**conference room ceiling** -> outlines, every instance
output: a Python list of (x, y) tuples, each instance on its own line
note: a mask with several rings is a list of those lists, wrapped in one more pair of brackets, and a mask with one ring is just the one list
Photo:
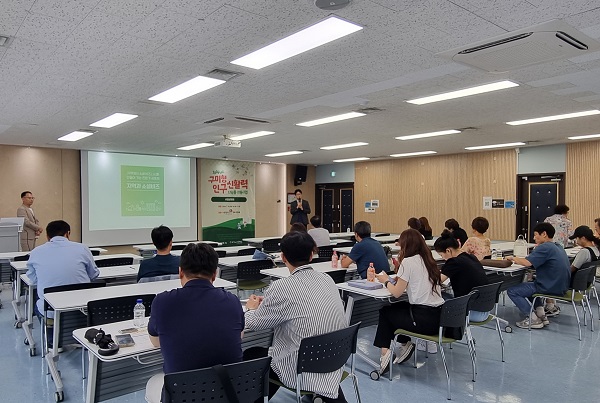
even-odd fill
[[(329, 164), (332, 160), (357, 157), (388, 158), (390, 154), (427, 151), (449, 154), (466, 152), (463, 147), (521, 141), (534, 145), (566, 143), (568, 136), (600, 133), (600, 115), (521, 126), (509, 126), (504, 122), (600, 108), (600, 51), (588, 51), (579, 56), (494, 74), (445, 59), (435, 54), (558, 18), (592, 39), (600, 39), (600, 3), (596, 0), (511, 0), (495, 1), (473, 0), (353, 0), (345, 9), (322, 11), (309, 0), (203, 0), (0, 0), (0, 35), (10, 39), (0, 50), (0, 143), (16, 145), (247, 160), (310, 164)], [(365, 29), (260, 70), (234, 65), (231, 61), (322, 20), (332, 13)], [(148, 98), (192, 78), (218, 68), (242, 73), (224, 84), (173, 104), (150, 102)], [(520, 85), (504, 90), (420, 106), (406, 100), (508, 79)], [(96, 129), (96, 134), (76, 142), (61, 142), (56, 139), (75, 130), (91, 130), (90, 124), (116, 112), (135, 114), (140, 117), (110, 129)], [(210, 147), (189, 151), (176, 150), (195, 143), (222, 141), (223, 135), (248, 133), (259, 130), (274, 131), (273, 135), (242, 141), (241, 148)], [(272, 122), (253, 129), (238, 130), (202, 123), (228, 114), (264, 119)], [(312, 127), (299, 127), (297, 123), (367, 108), (377, 108), (363, 117)], [(396, 136), (471, 127), (459, 134), (408, 141), (395, 140)], [(326, 152), (319, 147), (365, 141), (369, 145)], [(304, 154), (282, 157), (268, 157), (264, 154), (300, 149)]]

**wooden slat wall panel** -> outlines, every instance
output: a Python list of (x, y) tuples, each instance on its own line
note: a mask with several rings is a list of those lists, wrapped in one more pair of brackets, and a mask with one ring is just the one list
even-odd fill
[(572, 143), (567, 145), (566, 177), (565, 202), (570, 208), (569, 218), (573, 221), (574, 227), (581, 225), (587, 225), (593, 228), (594, 223), (594, 219), (600, 217), (600, 181), (596, 175), (595, 169), (600, 165), (600, 141), (582, 142)]
[[(406, 229), (408, 217), (427, 216), (436, 236), (441, 232), (446, 219), (454, 217), (469, 234), (471, 220), (477, 216), (485, 216), (490, 222), (490, 229), (487, 235), (492, 239), (512, 240), (515, 236), (515, 209), (482, 210), (482, 199), (485, 195), (515, 201), (516, 193), (516, 179), (517, 157), (513, 149), (498, 151), (418, 158), (357, 163), (355, 167), (355, 221), (365, 220), (371, 223), (374, 231), (398, 233)], [(364, 213), (364, 202), (372, 199), (379, 199), (380, 206), (375, 213)]]

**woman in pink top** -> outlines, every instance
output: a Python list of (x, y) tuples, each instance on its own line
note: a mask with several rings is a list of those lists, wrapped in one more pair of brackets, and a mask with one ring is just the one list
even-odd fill
[(462, 252), (465, 252), (476, 256), (480, 261), (491, 254), (491, 250), (490, 247), (491, 243), (490, 239), (484, 236), (489, 227), (489, 223), (487, 219), (483, 217), (476, 217), (472, 222), (472, 228), (473, 236), (469, 237), (461, 249)]

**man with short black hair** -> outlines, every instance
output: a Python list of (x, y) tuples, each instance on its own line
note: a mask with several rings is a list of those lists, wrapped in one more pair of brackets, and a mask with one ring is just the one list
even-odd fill
[(290, 205), (290, 210), (292, 217), (290, 221), (290, 226), (297, 222), (304, 224), (306, 227), (308, 224), (308, 216), (311, 212), (310, 206), (308, 201), (302, 199), (302, 190), (297, 188), (294, 192), (296, 199)]
[(526, 282), (511, 287), (507, 290), (507, 294), (521, 312), (526, 316), (525, 320), (516, 323), (517, 327), (524, 328), (540, 329), (550, 323), (545, 314), (541, 299), (537, 299), (534, 309), (530, 316), (530, 299), (534, 293), (541, 293), (560, 296), (564, 295), (569, 286), (570, 276), (570, 267), (569, 260), (563, 248), (552, 241), (556, 229), (549, 223), (543, 222), (536, 225), (534, 229), (534, 240), (537, 246), (525, 259), (508, 255), (507, 259), (521, 265), (529, 267), (533, 266), (536, 270), (536, 277), (534, 282)]
[(329, 231), (326, 229), (321, 227), (321, 217), (316, 215), (310, 218), (311, 225), (315, 228), (308, 230), (308, 234), (312, 237), (318, 247), (327, 246), (331, 246)]
[[(152, 303), (151, 316), (148, 325), (148, 332), (153, 345), (160, 348), (164, 360), (163, 369), (165, 374), (209, 367), (219, 364), (228, 364), (242, 361), (241, 339), (244, 326), (244, 315), (239, 299), (233, 294), (213, 286), (217, 271), (218, 255), (210, 245), (189, 243), (182, 252), (180, 262), (179, 275), (182, 287), (158, 294)], [(147, 401), (158, 402), (162, 391), (164, 374), (157, 374), (149, 380), (146, 389)]]
[(44, 289), (51, 287), (71, 284), (88, 283), (97, 278), (100, 273), (95, 263), (91, 252), (87, 246), (69, 240), (70, 234), (70, 227), (68, 223), (62, 220), (49, 222), (46, 228), (48, 242), (32, 250), (27, 265), (28, 269), (27, 275), (33, 284), (37, 284), (37, 291), (39, 299), (35, 305), (39, 313), (43, 313)]
[[(313, 239), (305, 232), (290, 232), (281, 239), (281, 258), (290, 272), (290, 276), (273, 282), (262, 298), (252, 294), (246, 305), (246, 328), (251, 330), (274, 329), (273, 345), (268, 351), (268, 355), (272, 357), (270, 378), (279, 380), (288, 387), (295, 387), (298, 350), (302, 339), (342, 329), (348, 326), (338, 289), (329, 275), (314, 271), (310, 264), (316, 246)], [(303, 373), (302, 390), (311, 391), (322, 397), (324, 402), (346, 402), (339, 384), (342, 373), (341, 369), (330, 373)], [(248, 360), (263, 357), (267, 355), (267, 348), (254, 347), (244, 351), (244, 359)], [(269, 399), (279, 390), (277, 385), (269, 383)]]
[(352, 263), (356, 263), (357, 267), (357, 271), (362, 278), (366, 278), (369, 265), (372, 262), (377, 273), (390, 270), (389, 262), (386, 254), (382, 246), (378, 241), (371, 238), (371, 225), (365, 221), (358, 221), (354, 227), (355, 237), (357, 242), (352, 248), (349, 254), (342, 257), (341, 264), (343, 268), (348, 268)]
[(162, 225), (153, 229), (151, 233), (152, 240), (157, 249), (156, 256), (150, 259), (145, 259), (141, 262), (137, 278), (138, 283), (143, 278), (149, 278), (158, 276), (175, 275), (179, 274), (179, 262), (180, 258), (171, 254), (173, 235), (172, 230), (168, 227)]
[(21, 251), (30, 251), (34, 249), (37, 239), (42, 232), (42, 228), (39, 224), (39, 220), (35, 216), (32, 207), (35, 198), (30, 191), (25, 191), (21, 193), (22, 205), (17, 210), (17, 217), (23, 217), (24, 221), (22, 230), (20, 234), (20, 239)]

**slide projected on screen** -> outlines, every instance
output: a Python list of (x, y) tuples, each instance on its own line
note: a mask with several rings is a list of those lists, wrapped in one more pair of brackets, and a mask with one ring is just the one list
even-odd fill
[(196, 170), (195, 159), (174, 157), (82, 151), (82, 238), (86, 243), (98, 245), (150, 243), (150, 229), (160, 225), (166, 225), (172, 229), (176, 240), (197, 240)]

